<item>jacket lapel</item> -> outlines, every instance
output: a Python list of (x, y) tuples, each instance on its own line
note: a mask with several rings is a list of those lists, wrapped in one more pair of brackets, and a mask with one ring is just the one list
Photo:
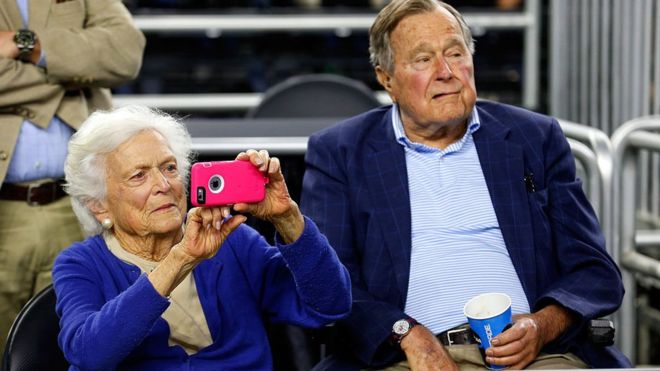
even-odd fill
[(2, 23), (1, 25), (3, 30), (9, 29), (16, 30), (23, 28), (23, 22), (16, 0), (3, 0), (3, 5), (0, 6), (0, 15), (2, 18)]
[(411, 251), (411, 216), (407, 172), (404, 149), (395, 139), (391, 121), (391, 109), (378, 124), (368, 142), (365, 153), (364, 166), (369, 172), (365, 177), (372, 204), (374, 208), (374, 217), (379, 219), (377, 225), (381, 226), (384, 243), (391, 257), (398, 288), (401, 294), (399, 305), (404, 305), (407, 292), (409, 275)]
[(29, 17), (28, 21), (29, 25), (29, 29), (34, 30), (43, 30), (46, 25), (47, 16), (53, 3), (52, 0), (47, 2), (43, 2), (29, 1)]
[(507, 139), (510, 134), (510, 129), (493, 116), (479, 108), (479, 115), (481, 122), (481, 127), (473, 136), (481, 165), (497, 218), (508, 252), (528, 298), (535, 297), (533, 281), (533, 274), (535, 259), (533, 232), (530, 222), (528, 195), (523, 178), (526, 172), (523, 149), (519, 144)]

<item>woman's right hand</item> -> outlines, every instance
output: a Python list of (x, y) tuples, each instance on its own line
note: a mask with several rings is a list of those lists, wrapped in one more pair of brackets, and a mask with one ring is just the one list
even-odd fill
[(199, 207), (191, 209), (188, 214), (183, 238), (178, 247), (197, 263), (214, 256), (230, 233), (232, 232), (248, 218), (242, 215), (238, 215), (228, 218), (229, 214), (229, 207), (224, 207)]
[(163, 296), (167, 297), (192, 270), (199, 263), (214, 256), (228, 236), (241, 224), (248, 218), (242, 215), (237, 215), (231, 218), (225, 219), (229, 214), (229, 209), (225, 207), (217, 207), (213, 208), (194, 208), (189, 211), (182, 240), (172, 248), (170, 252), (165, 258), (148, 276), (155, 289)]

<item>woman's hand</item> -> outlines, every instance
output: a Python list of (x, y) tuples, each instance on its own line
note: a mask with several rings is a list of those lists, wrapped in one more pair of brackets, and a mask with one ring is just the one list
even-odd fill
[(283, 176), (281, 170), (279, 159), (275, 157), (271, 158), (266, 150), (257, 151), (251, 149), (245, 152), (241, 152), (236, 158), (236, 160), (249, 161), (254, 165), (269, 178), (269, 182), (266, 186), (266, 194), (264, 200), (255, 204), (248, 204), (242, 203), (234, 205), (235, 210), (241, 212), (247, 212), (259, 218), (269, 220), (289, 212), (295, 203), (290, 196)]
[(261, 219), (267, 220), (273, 223), (285, 243), (290, 243), (295, 241), (301, 235), (304, 228), (304, 220), (296, 202), (292, 200), (288, 191), (281, 169), (279, 159), (275, 157), (271, 158), (266, 150), (258, 151), (251, 149), (245, 152), (241, 152), (235, 160), (249, 161), (254, 165), (269, 178), (269, 182), (266, 186), (266, 194), (264, 200), (258, 203), (254, 204), (239, 203), (234, 205), (234, 210), (241, 212), (247, 212)]
[(228, 207), (216, 207), (212, 208), (194, 208), (189, 211), (182, 240), (172, 248), (168, 254), (153, 271), (147, 276), (157, 292), (166, 297), (179, 285), (198, 263), (212, 257), (216, 254), (227, 237), (242, 223), (247, 219), (241, 214), (225, 220), (229, 213)]
[(245, 216), (239, 215), (226, 219), (229, 214), (229, 207), (217, 207), (205, 208), (199, 207), (191, 209), (188, 213), (184, 235), (182, 240), (177, 247), (194, 261), (198, 262), (213, 257), (217, 252), (227, 237), (242, 223), (246, 220)]

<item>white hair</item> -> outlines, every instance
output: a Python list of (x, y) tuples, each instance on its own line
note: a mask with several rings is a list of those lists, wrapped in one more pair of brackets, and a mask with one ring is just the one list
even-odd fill
[(68, 145), (68, 153), (65, 163), (65, 189), (72, 198), (73, 209), (86, 234), (93, 235), (101, 233), (102, 228), (89, 207), (92, 202), (106, 200), (106, 175), (105, 160), (107, 155), (129, 139), (146, 130), (153, 130), (162, 135), (176, 159), (181, 179), (187, 191), (187, 176), (191, 161), (191, 138), (183, 124), (170, 115), (144, 106), (131, 105), (108, 111), (97, 111), (90, 116), (73, 136)]

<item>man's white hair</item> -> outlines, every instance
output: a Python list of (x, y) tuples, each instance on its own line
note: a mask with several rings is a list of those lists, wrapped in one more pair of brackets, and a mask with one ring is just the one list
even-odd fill
[(183, 124), (170, 115), (144, 106), (131, 105), (108, 111), (97, 111), (90, 116), (73, 136), (68, 145), (68, 153), (65, 163), (66, 192), (72, 197), (73, 209), (86, 235), (101, 234), (102, 228), (89, 207), (92, 202), (106, 200), (106, 167), (105, 160), (107, 155), (123, 143), (143, 131), (152, 130), (162, 135), (175, 157), (181, 178), (187, 191), (188, 172), (191, 161), (191, 138)]

